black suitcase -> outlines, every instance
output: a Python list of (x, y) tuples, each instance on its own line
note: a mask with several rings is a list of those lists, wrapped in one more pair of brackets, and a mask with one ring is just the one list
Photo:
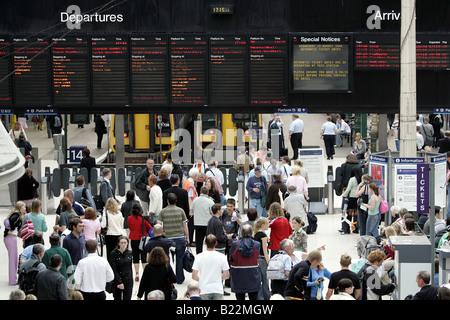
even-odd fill
[(307, 215), (309, 225), (307, 226), (306, 231), (307, 234), (311, 234), (315, 232), (316, 232), (318, 226), (317, 221), (318, 223), (318, 219), (312, 212), (308, 212)]

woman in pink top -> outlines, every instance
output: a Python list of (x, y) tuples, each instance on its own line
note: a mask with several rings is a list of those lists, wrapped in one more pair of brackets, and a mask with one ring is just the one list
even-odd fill
[(97, 219), (97, 215), (95, 211), (92, 207), (88, 207), (85, 211), (84, 218), (82, 220), (84, 228), (83, 232), (86, 240), (96, 240), (96, 234), (100, 234), (101, 226), (99, 220)]
[(301, 174), (301, 170), (299, 166), (293, 166), (292, 169), (292, 175), (288, 178), (286, 182), (286, 186), (289, 188), (290, 185), (295, 185), (297, 188), (297, 192), (298, 194), (302, 194), (304, 195), (306, 200), (309, 200), (308, 193), (308, 189), (307, 184), (305, 179)]

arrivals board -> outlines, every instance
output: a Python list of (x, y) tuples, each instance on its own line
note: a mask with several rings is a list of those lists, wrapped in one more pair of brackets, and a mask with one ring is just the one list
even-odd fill
[(89, 40), (88, 36), (74, 36), (76, 37), (53, 38), (53, 44), (51, 51), (53, 82), (53, 99), (55, 106), (72, 106), (81, 105), (85, 106), (90, 105), (90, 70), (89, 61), (90, 57)]
[(8, 76), (11, 71), (10, 55), (11, 51), (11, 43), (8, 37), (0, 36), (0, 97), (0, 105), (3, 106), (12, 104), (11, 77)]
[(394, 35), (385, 35), (375, 36), (372, 35), (368, 36), (355, 36), (355, 57), (354, 62), (355, 66), (355, 70), (362, 70), (367, 69), (374, 70), (378, 69), (391, 70), (397, 70), (400, 66), (400, 56), (399, 37)]
[(283, 105), (287, 104), (287, 43), (286, 36), (249, 36), (249, 61), (250, 65), (249, 69), (250, 85), (250, 105)]
[[(355, 70), (400, 70), (400, 39), (398, 34), (374, 35), (369, 35), (355, 35), (355, 59), (354, 57)], [(416, 62), (417, 70), (428, 70), (441, 71), (450, 69), (450, 48), (449, 43), (450, 37), (447, 35), (442, 35), (416, 34)]]
[(418, 69), (429, 70), (450, 70), (450, 48), (449, 43), (450, 37), (447, 35), (438, 35), (418, 34), (416, 41), (416, 64)]
[(170, 38), (170, 79), (171, 105), (176, 106), (203, 106), (208, 104), (207, 75), (208, 47), (206, 35), (172, 35)]
[(345, 92), (350, 90), (350, 82), (351, 68), (350, 59), (351, 47), (350, 35), (334, 34), (294, 34), (291, 39), (292, 43), (291, 72), (292, 92), (315, 92), (319, 91), (336, 92)]
[(211, 36), (209, 40), (209, 101), (211, 106), (242, 106), (248, 104), (248, 79), (247, 60), (247, 37), (241, 36)]
[(138, 106), (145, 106), (149, 105), (165, 106), (169, 105), (169, 98), (168, 45), (168, 39), (166, 35), (151, 36), (149, 35), (132, 35), (130, 39), (131, 73), (131, 88), (132, 104)]
[(128, 38), (124, 36), (96, 36), (91, 38), (91, 57), (92, 79), (92, 102), (94, 106), (124, 106), (129, 105), (129, 63)]
[(44, 38), (39, 37), (13, 36), (13, 45), (14, 53), (12, 54), (14, 74), (14, 101), (15, 105), (24, 106), (32, 106), (39, 107), (51, 105), (51, 73), (49, 65), (49, 52), (48, 48), (50, 44), (49, 40)]

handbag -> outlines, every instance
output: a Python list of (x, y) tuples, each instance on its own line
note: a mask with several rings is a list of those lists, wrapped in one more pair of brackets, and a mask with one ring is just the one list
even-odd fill
[(24, 218), (24, 222), (20, 230), (20, 237), (24, 240), (28, 239), (31, 236), (35, 233), (35, 231), (33, 223), (28, 214), (26, 214)]
[(149, 240), (151, 238), (146, 235), (145, 236), (144, 222), (144, 218), (142, 215), (142, 236), (139, 243), (139, 249), (140, 251), (144, 251), (145, 246)]
[(192, 272), (193, 262), (194, 264), (195, 257), (191, 251), (189, 247), (187, 247), (183, 255), (183, 269), (190, 273)]
[(115, 292), (115, 286), (116, 288), (114, 281), (115, 280), (108, 282), (107, 282), (105, 287), (105, 291), (112, 294), (113, 293)]
[(104, 236), (106, 236), (106, 235), (108, 231), (108, 216), (107, 211), (105, 211), (106, 225), (106, 226), (101, 228), (100, 234)]
[(383, 200), (380, 204), (379, 209), (380, 214), (383, 214), (389, 211), (389, 206), (387, 202)]
[[(178, 296), (178, 292), (173, 283), (168, 279), (167, 281), (168, 281), (170, 289), (171, 296), (171, 300), (177, 300)], [(166, 269), (168, 275), (169, 273), (168, 265), (166, 263)]]

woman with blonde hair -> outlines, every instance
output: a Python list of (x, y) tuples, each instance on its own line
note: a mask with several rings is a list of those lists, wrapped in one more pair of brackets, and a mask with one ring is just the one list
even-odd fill
[[(42, 201), (40, 200), (34, 200), (31, 205), (31, 215), (29, 215), (30, 219), (32, 220), (35, 231), (41, 232), (44, 234), (48, 229), (45, 216), (41, 211), (42, 209)], [(30, 237), (25, 241), (26, 245), (31, 245), (33, 242), (32, 237)], [(29, 241), (27, 240), (30, 239)]]
[(18, 255), (18, 241), (17, 239), (18, 233), (22, 225), (23, 218), (26, 212), (26, 205), (23, 201), (18, 201), (7, 217), (9, 219), (5, 220), (9, 225), (5, 225), (4, 238), (4, 242), (8, 252), (9, 266), (9, 285), (17, 285)]
[(271, 251), (271, 257), (278, 253), (280, 249), (280, 242), (284, 239), (288, 239), (291, 235), (293, 233), (292, 228), (289, 222), (285, 217), (284, 210), (278, 202), (273, 202), (269, 208), (269, 227), (271, 228), (270, 237), (270, 244), (268, 247)]
[(270, 293), (268, 281), (267, 276), (267, 266), (270, 259), (268, 247), (269, 243), (269, 238), (266, 233), (269, 227), (269, 219), (265, 217), (261, 217), (255, 222), (254, 229), (254, 234), (253, 236), (254, 240), (260, 243), (260, 254), (258, 260), (261, 278), (261, 287), (258, 293), (258, 300), (270, 300)]
[(104, 209), (104, 215), (101, 220), (101, 228), (108, 228), (105, 237), (105, 241), (107, 257), (108, 261), (109, 261), (111, 251), (114, 250), (117, 245), (117, 241), (120, 236), (125, 234), (123, 226), (124, 219), (120, 211), (119, 206), (117, 202), (114, 198), (109, 198), (106, 202)]
[(307, 183), (305, 179), (301, 174), (301, 170), (299, 166), (293, 166), (292, 168), (292, 172), (291, 176), (287, 179), (286, 184), (287, 188), (288, 187), (292, 185), (295, 185), (297, 189), (296, 188), (298, 194), (302, 194), (304, 195), (306, 200), (309, 200)]
[(294, 165), (299, 167), (301, 171), (300, 173), (305, 179), (307, 184), (308, 183), (309, 183), (308, 171), (304, 166), (303, 162), (299, 159), (295, 159), (297, 160), (294, 160)]

